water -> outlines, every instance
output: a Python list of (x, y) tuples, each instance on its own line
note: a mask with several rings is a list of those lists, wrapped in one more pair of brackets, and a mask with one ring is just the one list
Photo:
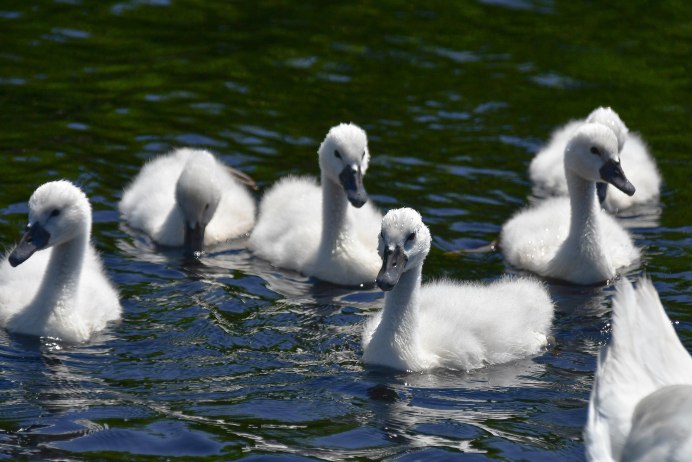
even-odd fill
[(538, 357), (474, 372), (395, 373), (364, 368), (360, 361), (361, 322), (383, 305), (380, 291), (349, 292), (270, 267), (233, 242), (190, 266), (175, 252), (161, 252), (120, 225), (116, 207), (123, 187), (146, 159), (180, 145), (208, 147), (230, 164), (252, 175), (263, 189), (287, 173), (317, 174), (316, 149), (331, 124), (352, 120), (368, 130), (372, 160), (365, 184), (381, 210), (404, 205), (420, 210), (435, 239), (424, 269), (425, 277), (493, 280), (509, 270), (498, 253), (449, 254), (455, 249), (480, 247), (495, 239), (502, 223), (531, 198), (526, 170), (531, 157), (556, 125), (585, 115), (598, 105), (611, 105), (651, 146), (665, 180), (660, 206), (645, 207), (625, 220), (645, 254), (643, 265), (626, 276), (633, 279), (643, 272), (651, 276), (686, 347), (692, 347), (690, 244), (690, 55), (689, 3), (679, 2), (651, 5), (535, 1), (429, 2), (426, 7), (391, 1), (327, 5), (322, 2), (223, 2), (144, 0), (89, 2), (69, 1), (3, 2), (0, 9), (0, 108), (1, 144), (0, 235), (6, 248), (16, 242), (26, 221), (26, 201), (36, 185), (62, 177), (78, 182), (94, 203), (94, 241), (123, 297), (124, 320), (86, 345), (74, 346), (0, 333), (0, 457), (49, 460), (152, 460), (164, 457), (261, 460), (367, 459), (428, 460), (583, 460), (582, 431), (598, 348), (608, 340), (611, 288), (579, 288), (552, 284), (549, 289), (558, 306), (553, 329), (555, 345)]

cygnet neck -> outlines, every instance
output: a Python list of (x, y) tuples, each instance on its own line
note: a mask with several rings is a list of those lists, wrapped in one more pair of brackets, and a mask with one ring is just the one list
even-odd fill
[(601, 247), (599, 211), (600, 207), (597, 196), (594, 182), (583, 178), (568, 168), (565, 169), (570, 202), (571, 214), (570, 229), (567, 240), (573, 242), (580, 247), (590, 246), (589, 248)]
[(345, 193), (341, 185), (335, 182), (322, 172), (321, 177), (323, 217), (322, 233), (319, 251), (320, 255), (331, 255), (343, 245), (343, 241), (348, 238), (349, 234), (347, 217), (349, 204)]
[(53, 246), (51, 255), (40, 287), (30, 306), (31, 310), (36, 310), (37, 318), (46, 318), (54, 311), (58, 316), (69, 313), (76, 305), (75, 299), (86, 252), (89, 244), (89, 229), (87, 225), (84, 230), (73, 238), (63, 243)]
[[(385, 294), (384, 307), (381, 320), (373, 336), (382, 339), (388, 338), (394, 340), (396, 344), (401, 346), (405, 345), (412, 348), (416, 348), (418, 339), (416, 329), (420, 303), (420, 290), (422, 278), (422, 265), (418, 265), (409, 269), (402, 274), (396, 286), (390, 291)], [(391, 341), (387, 344), (395, 343)]]

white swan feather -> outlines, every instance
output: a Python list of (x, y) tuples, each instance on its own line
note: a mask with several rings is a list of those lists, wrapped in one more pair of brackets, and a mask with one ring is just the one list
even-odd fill
[(650, 280), (641, 278), (636, 289), (624, 278), (618, 283), (613, 303), (612, 337), (609, 344), (600, 353), (588, 410), (587, 422), (584, 433), (588, 460), (595, 461), (692, 461), (692, 359), (678, 338)]

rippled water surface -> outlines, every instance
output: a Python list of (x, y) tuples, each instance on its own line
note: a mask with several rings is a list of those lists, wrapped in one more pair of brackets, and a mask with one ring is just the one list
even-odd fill
[(381, 291), (347, 291), (271, 267), (247, 253), (241, 240), (211, 252), (192, 265), (176, 251), (159, 251), (121, 225), (116, 208), (123, 188), (145, 160), (179, 145), (205, 147), (254, 177), (262, 190), (284, 174), (318, 174), (316, 149), (331, 125), (353, 120), (368, 130), (372, 162), (364, 183), (382, 211), (405, 204), (420, 210), (435, 239), (424, 269), (425, 277), (493, 280), (510, 270), (497, 252), (454, 254), (449, 251), (481, 247), (496, 238), (502, 223), (531, 199), (527, 163), (556, 125), (587, 114), (598, 105), (610, 105), (649, 143), (665, 180), (660, 204), (644, 207), (622, 217), (644, 252), (643, 265), (626, 276), (650, 275), (686, 347), (692, 347), (690, 171), (691, 6), (687, 1), (654, 4), (516, 0), (467, 2), (357, 2), (329, 5), (325, 2), (250, 2), (151, 0), (7, 2), (0, 4), (0, 153), (0, 238), (7, 249), (17, 240), (26, 221), (26, 201), (37, 185), (59, 177), (76, 181), (90, 196), (94, 209), (94, 241), (123, 297), (124, 319), (87, 344), (76, 346), (0, 333), (0, 457), (50, 460), (190, 458), (264, 460), (366, 459), (427, 460), (583, 460), (582, 430), (598, 348), (608, 340), (611, 287), (579, 288), (551, 283), (550, 292), (557, 304), (553, 345), (541, 356), (469, 373), (449, 371), (409, 374), (364, 368), (360, 360), (361, 323), (383, 305)]

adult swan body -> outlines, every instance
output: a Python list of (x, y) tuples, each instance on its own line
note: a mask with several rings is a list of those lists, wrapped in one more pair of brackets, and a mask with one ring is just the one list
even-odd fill
[(618, 284), (613, 303), (612, 337), (609, 345), (603, 348), (600, 354), (589, 405), (584, 435), (587, 458), (593, 462), (626, 461), (663, 461), (680, 462), (692, 460), (692, 358), (680, 341), (661, 303), (656, 290), (650, 280), (640, 279), (635, 289), (624, 277)]

